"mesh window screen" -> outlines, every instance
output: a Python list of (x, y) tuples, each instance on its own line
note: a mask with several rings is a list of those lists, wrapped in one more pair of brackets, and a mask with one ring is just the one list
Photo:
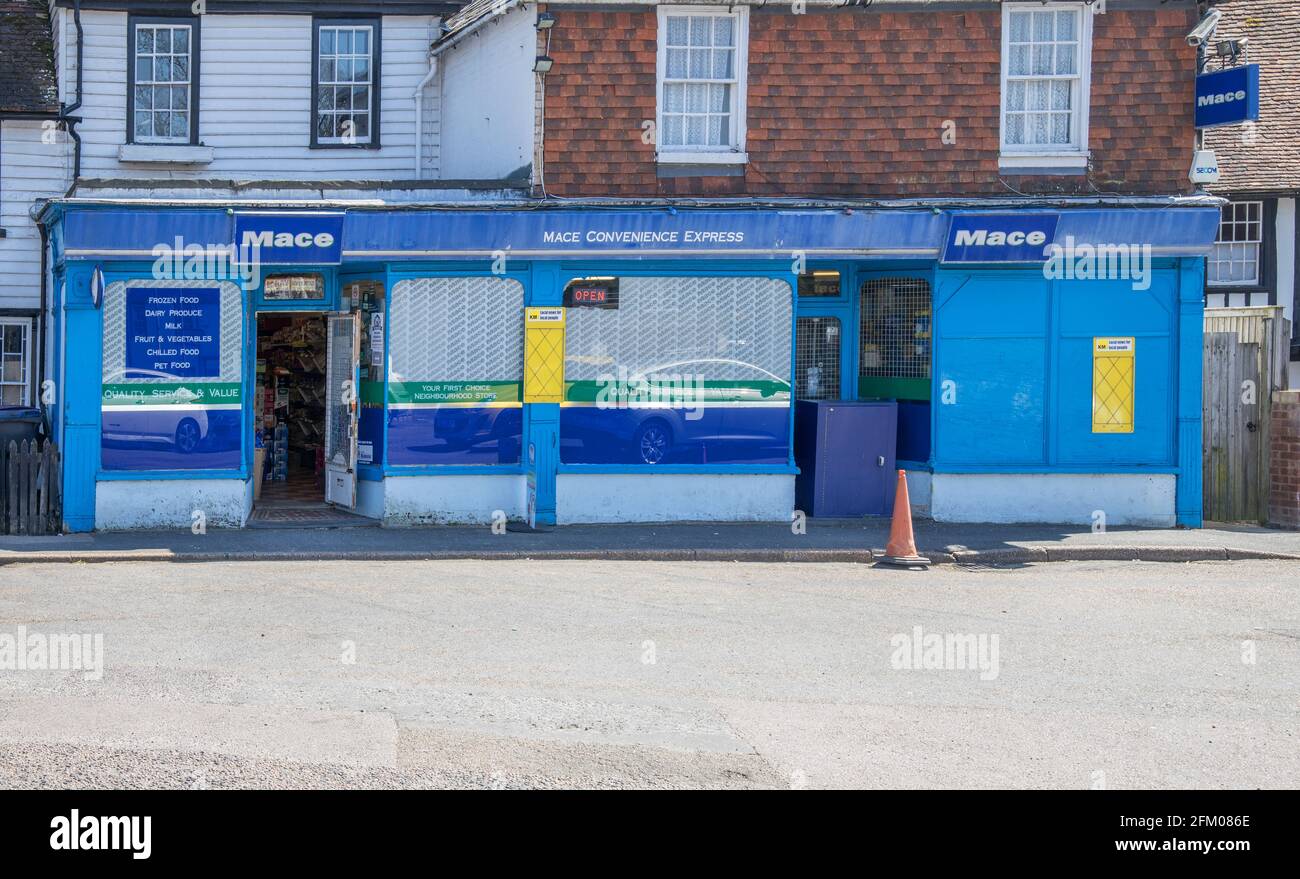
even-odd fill
[(867, 377), (929, 379), (931, 372), (931, 291), (929, 281), (912, 278), (886, 278), (867, 281), (861, 291), (860, 376)]
[(393, 379), (404, 381), (451, 381), (516, 380), (522, 375), (523, 355), (522, 311), (523, 307), (523, 287), (517, 280), (492, 277), (468, 277), (464, 278), (426, 278), (398, 281), (393, 290), (391, 307), (390, 352)]
[(841, 321), (834, 317), (799, 317), (796, 323), (796, 394), (799, 399), (813, 400), (840, 399), (841, 385), (840, 360)]

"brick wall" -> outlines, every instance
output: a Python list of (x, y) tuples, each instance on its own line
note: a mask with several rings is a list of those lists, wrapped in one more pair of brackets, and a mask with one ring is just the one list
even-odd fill
[(1270, 470), (1269, 523), (1289, 528), (1300, 528), (1300, 390), (1274, 392), (1272, 400), (1272, 412), (1270, 428)]
[[(656, 12), (652, 9), (588, 11), (561, 6), (549, 53), (556, 63), (546, 80), (544, 160), (547, 191), (560, 196), (660, 196), (727, 195), (836, 197), (995, 196), (1026, 192), (1171, 194), (1190, 190), (1186, 177), (1194, 141), (1192, 118), (1194, 53), (1182, 40), (1196, 19), (1192, 6), (1109, 12), (1094, 19), (1092, 98), (1089, 142), (1094, 162), (1089, 176), (998, 176), (1001, 14), (998, 10), (942, 12), (813, 11), (800, 15), (754, 9), (750, 15), (747, 146), (750, 159), (743, 176), (658, 178), (652, 144), (642, 142), (643, 121), (655, 119)], [(941, 143), (945, 119), (956, 124), (956, 144)]]

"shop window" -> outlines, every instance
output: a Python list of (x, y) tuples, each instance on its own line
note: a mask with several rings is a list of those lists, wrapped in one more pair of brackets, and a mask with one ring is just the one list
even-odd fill
[(795, 366), (796, 394), (799, 399), (815, 400), (840, 399), (841, 389), (840, 355), (841, 351), (841, 321), (834, 317), (799, 317), (796, 322), (796, 361)]
[(138, 144), (196, 144), (198, 140), (198, 60), (199, 28), (196, 19), (161, 19), (132, 17), (129, 28), (128, 142)]
[(1260, 283), (1259, 273), (1262, 238), (1263, 203), (1259, 201), (1232, 202), (1223, 206), (1217, 237), (1207, 268), (1208, 283), (1213, 286), (1254, 286)]
[(658, 24), (658, 106), (657, 141), (659, 161), (690, 162), (744, 162), (746, 61), (748, 14), (747, 8), (660, 6)]
[(788, 283), (777, 279), (721, 277), (622, 277), (618, 278), (618, 307), (570, 307), (566, 316), (565, 400), (561, 410), (561, 460), (567, 464), (625, 464), (637, 466), (677, 464), (788, 463), (789, 443), (792, 292)]
[(311, 144), (315, 147), (379, 147), (379, 120), (380, 28), (378, 19), (317, 19), (314, 24), (313, 109)]
[(906, 278), (883, 278), (868, 280), (862, 287), (860, 313), (859, 396), (911, 400), (928, 400), (930, 396), (932, 304), (930, 283), (924, 279)]
[(24, 319), (0, 319), (0, 405), (13, 406), (31, 405), (29, 376), (31, 321)]
[(838, 297), (841, 292), (840, 284), (841, 278), (840, 272), (829, 270), (817, 270), (798, 276), (797, 293), (800, 298), (817, 297)]
[(101, 407), (101, 467), (124, 471), (237, 469), (242, 465), (243, 345), (242, 301), (239, 286), (230, 282), (143, 279), (109, 284), (102, 301), (103, 355)]
[(1091, 10), (1081, 2), (1044, 4), (1036, 3), (1003, 3), (1001, 152), (1003, 165), (1062, 165), (1083, 167), (1086, 163), (1091, 51)]
[(442, 465), (519, 464), (522, 439), (523, 320), (524, 290), (517, 280), (498, 277), (462, 277), (402, 279), (392, 287), (388, 333), (387, 454), (390, 465)]

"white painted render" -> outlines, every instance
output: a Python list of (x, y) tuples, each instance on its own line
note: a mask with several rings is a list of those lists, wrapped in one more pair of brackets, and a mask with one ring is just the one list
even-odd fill
[[(309, 15), (201, 15), (199, 140), (214, 151), (211, 163), (163, 164), (121, 161), (118, 154), (126, 141), (127, 15), (122, 12), (83, 10), (85, 83), (80, 132), (83, 138), (82, 175), (89, 178), (185, 179), (382, 180), (411, 179), (414, 166), (414, 106), (411, 93), (427, 71), (427, 49), (436, 32), (436, 16), (386, 16), (382, 18), (381, 147), (377, 149), (310, 149), (312, 20)], [(436, 169), (439, 149), (436, 97), (426, 103), (424, 157)], [(67, 96), (76, 47), (73, 41), (68, 51), (55, 50), (67, 68), (60, 71)], [(60, 31), (65, 44), (75, 40), (70, 17), (63, 15)]]
[(96, 530), (115, 530), (191, 528), (196, 520), (195, 511), (202, 511), (206, 527), (242, 527), (246, 521), (248, 489), (248, 481), (236, 479), (179, 479), (175, 480), (121, 480), (99, 481), (96, 486)]
[(928, 518), (930, 514), (932, 474), (925, 471), (906, 471), (906, 477), (911, 511), (913, 516)]
[(931, 516), (937, 522), (1039, 523), (1093, 525), (1095, 511), (1103, 511), (1106, 526), (1174, 527), (1175, 523), (1175, 477), (1170, 474), (963, 474), (935, 473), (931, 482)]
[(42, 120), (5, 120), (0, 127), (0, 228), (5, 229), (5, 237), (0, 239), (0, 308), (17, 309), (38, 309), (40, 305), (41, 265), (40, 234), (29, 213), (35, 200), (63, 195), (69, 178), (66, 137), (63, 133), (45, 127)]
[(591, 523), (701, 521), (789, 521), (794, 507), (794, 476), (781, 474), (570, 474), (557, 476), (557, 523), (561, 525)]
[(508, 519), (522, 519), (526, 512), (526, 476), (513, 474), (471, 474), (467, 475), (386, 476), (383, 486), (384, 525), (391, 526), (456, 523), (461, 524), (491, 524), (495, 511), (502, 511)]
[(537, 33), (535, 29), (535, 6), (514, 8), (498, 19), (488, 23), (439, 56), (443, 139), (441, 177), (447, 179), (502, 179), (532, 163), (535, 112), (535, 76), (531, 70), (537, 53)]

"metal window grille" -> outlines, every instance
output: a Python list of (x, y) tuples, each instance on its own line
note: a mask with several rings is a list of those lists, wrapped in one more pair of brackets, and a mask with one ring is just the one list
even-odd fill
[(1208, 262), (1208, 282), (1212, 285), (1250, 285), (1259, 283), (1260, 246), (1262, 241), (1262, 223), (1263, 203), (1259, 201), (1229, 203), (1222, 208), (1221, 220), (1215, 245)]
[(813, 400), (840, 399), (841, 384), (840, 363), (841, 321), (834, 317), (799, 317), (796, 322), (796, 392), (799, 399)]
[(929, 378), (931, 365), (931, 289), (927, 280), (909, 278), (886, 278), (866, 281), (861, 292), (860, 376), (896, 378)]

